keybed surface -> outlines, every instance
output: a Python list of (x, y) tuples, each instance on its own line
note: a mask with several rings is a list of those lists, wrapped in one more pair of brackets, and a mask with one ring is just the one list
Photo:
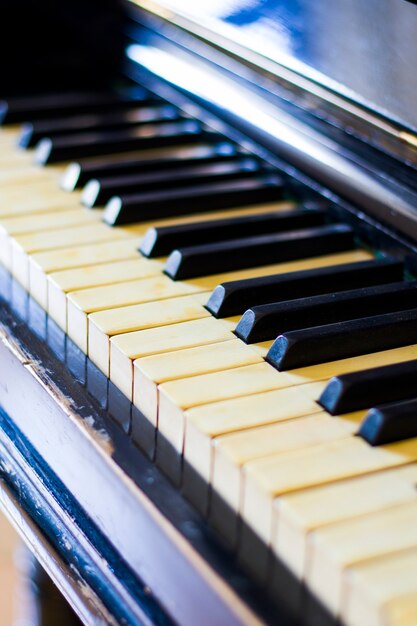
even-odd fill
[[(414, 610), (417, 538), (416, 468), (417, 436), (412, 378), (417, 356), (417, 336), (411, 331), (417, 314), (416, 283), (405, 279), (402, 262), (363, 247), (351, 227), (337, 221), (326, 201), (312, 202), (300, 196), (287, 178), (198, 120), (190, 119), (168, 103), (154, 97), (126, 101), (109, 94), (84, 99), (78, 95), (68, 109), (58, 96), (55, 110), (50, 100), (8, 102), (0, 135), (0, 261), (14, 281), (4, 281), (4, 297), (46, 343), (134, 441), (201, 512), (256, 579), (273, 592), (281, 563), (314, 594), (331, 614), (350, 625), (373, 624), (404, 624)], [(361, 384), (361, 374), (373, 384), (371, 394)]]

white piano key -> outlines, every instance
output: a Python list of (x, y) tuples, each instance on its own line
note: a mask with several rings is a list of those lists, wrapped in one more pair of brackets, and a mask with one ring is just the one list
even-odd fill
[(344, 580), (346, 569), (366, 560), (391, 554), (408, 549), (417, 548), (417, 496), (414, 501), (398, 505), (394, 507), (351, 520), (347, 520), (313, 532), (309, 538), (310, 548), (308, 553), (306, 581), (309, 587), (334, 615), (339, 615), (341, 610), (344, 587)]
[(305, 575), (309, 534), (314, 530), (343, 520), (350, 519), (416, 499), (415, 483), (417, 479), (417, 464), (411, 464), (393, 470), (383, 471), (320, 486), (279, 497), (274, 502), (274, 515), (275, 519), (272, 546), (274, 552), (298, 578), (303, 579)]
[(263, 541), (266, 545), (270, 545), (273, 531), (273, 502), (276, 497), (295, 491), (377, 471), (407, 464), (417, 459), (417, 439), (410, 440), (377, 448), (373, 448), (357, 437), (350, 437), (339, 441), (316, 446), (310, 449), (292, 452), (265, 458), (247, 464), (244, 468), (244, 489), (242, 515), (246, 522)]
[[(156, 419), (158, 407), (158, 385), (170, 381), (206, 373), (220, 371), (262, 362), (262, 358), (257, 351), (235, 338), (228, 341), (193, 347), (137, 359), (133, 362), (134, 368), (135, 403), (147, 416), (151, 416), (152, 421), (156, 423)], [(114, 370), (112, 362), (111, 379), (123, 391), (123, 378)]]
[(345, 574), (345, 586), (342, 604), (342, 618), (348, 626), (411, 626), (415, 626), (417, 611), (417, 549), (413, 548), (391, 555), (360, 563), (348, 569)]
[(29, 272), (30, 292), (32, 297), (47, 311), (47, 295), (48, 291), (47, 274), (52, 272), (75, 268), (90, 267), (114, 261), (121, 261), (129, 259), (136, 259), (138, 254), (137, 249), (141, 241), (137, 237), (77, 247), (66, 247), (55, 251), (35, 253), (30, 256), (29, 263)]
[[(283, 423), (273, 424), (216, 438), (214, 442), (214, 453), (212, 485), (217, 494), (221, 496), (226, 504), (237, 514), (241, 508), (241, 495), (243, 491), (242, 470), (244, 465), (258, 459), (294, 450), (302, 450), (331, 441), (350, 437), (356, 433), (364, 416), (364, 412), (360, 412), (346, 415), (341, 418), (335, 418), (328, 416), (324, 411), (307, 417), (302, 417)], [(302, 387), (296, 389), (301, 396), (303, 392)], [(220, 528), (222, 520), (217, 520)]]
[(101, 264), (55, 272), (48, 274), (48, 301), (47, 310), (50, 317), (56, 321), (61, 328), (66, 331), (67, 325), (67, 293), (99, 286), (111, 285), (128, 281), (134, 281), (140, 278), (148, 278), (152, 276), (162, 275), (163, 264), (158, 261), (149, 262), (138, 255), (136, 259)]

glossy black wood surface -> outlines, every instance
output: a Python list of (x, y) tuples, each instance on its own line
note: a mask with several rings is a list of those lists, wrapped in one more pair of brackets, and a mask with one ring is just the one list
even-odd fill
[(264, 56), (265, 63), (278, 64), (325, 87), (349, 100), (365, 105), (369, 110), (376, 111), (411, 128), (417, 129), (417, 114), (415, 106), (415, 96), (417, 89), (417, 77), (412, 65), (417, 53), (417, 7), (402, 0), (314, 0), (255, 0), (251, 2), (244, 0), (224, 1), (208, 0), (186, 3), (182, 0), (157, 0), (156, 5), (169, 6), (172, 11), (171, 19), (175, 21), (176, 14), (205, 29), (209, 32), (228, 40), (230, 49), (236, 43), (249, 52)]
[(136, 24), (128, 30), (133, 44), (127, 48), (126, 73), (134, 80), (174, 102), (181, 108), (203, 118), (206, 122), (238, 142), (243, 143), (260, 156), (331, 197), (345, 200), (362, 208), (361, 219), (370, 219), (413, 243), (417, 242), (417, 222), (416, 217), (417, 193), (415, 171), (417, 164), (417, 140), (415, 135), (406, 132), (406, 128), (363, 106), (352, 107), (345, 98), (338, 97), (330, 90), (317, 90), (313, 81), (305, 79), (302, 85), (294, 73), (279, 73), (276, 65), (262, 67), (258, 58), (246, 58), (244, 47), (235, 45), (232, 37), (217, 37), (213, 32), (172, 14), (168, 24), (165, 12), (155, 9), (139, 10), (136, 3), (131, 4), (131, 12)]

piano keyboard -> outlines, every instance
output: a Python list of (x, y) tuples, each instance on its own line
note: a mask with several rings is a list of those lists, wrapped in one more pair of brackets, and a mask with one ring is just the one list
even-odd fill
[(279, 562), (314, 593), (332, 615), (353, 626), (414, 624), (417, 587), (417, 437), (414, 381), (417, 353), (417, 293), (415, 281), (405, 280), (402, 262), (363, 248), (350, 227), (337, 222), (325, 202), (304, 202), (282, 175), (223, 136), (147, 92), (126, 99), (106, 94), (73, 94), (70, 100), (56, 95), (9, 101), (0, 106), (3, 128), (0, 135), (0, 228), (3, 296), (108, 411), (133, 440), (191, 500), (260, 583), (272, 589), (280, 583)]

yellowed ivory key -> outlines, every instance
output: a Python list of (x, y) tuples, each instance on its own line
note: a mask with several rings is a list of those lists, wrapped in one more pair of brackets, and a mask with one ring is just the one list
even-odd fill
[(138, 255), (133, 259), (123, 260), (78, 268), (64, 270), (48, 274), (48, 291), (47, 310), (50, 317), (65, 331), (67, 330), (67, 293), (95, 287), (114, 284), (162, 275), (163, 262), (144, 259)]
[(346, 570), (344, 578), (344, 591), (341, 612), (343, 621), (349, 626), (409, 626), (415, 626), (417, 613), (417, 548), (413, 548), (380, 558), (373, 559), (355, 565)]
[(309, 538), (310, 548), (308, 554), (306, 569), (306, 579), (310, 589), (316, 594), (333, 614), (339, 615), (341, 610), (347, 568), (364, 561), (417, 547), (417, 497), (412, 501), (342, 522), (315, 531)]
[(272, 546), (274, 552), (299, 579), (304, 579), (306, 571), (309, 545), (308, 540), (311, 532), (322, 527), (387, 508), (416, 499), (417, 464), (414, 463), (401, 467), (357, 477), (303, 490), (279, 497), (274, 502), (274, 516)]
[(276, 497), (290, 492), (355, 476), (407, 464), (417, 459), (417, 438), (380, 447), (372, 447), (361, 438), (350, 437), (344, 439), (317, 446), (304, 450), (266, 457), (248, 464), (244, 467), (244, 485), (242, 515), (245, 520), (266, 545), (270, 545), (272, 536), (273, 503)]

